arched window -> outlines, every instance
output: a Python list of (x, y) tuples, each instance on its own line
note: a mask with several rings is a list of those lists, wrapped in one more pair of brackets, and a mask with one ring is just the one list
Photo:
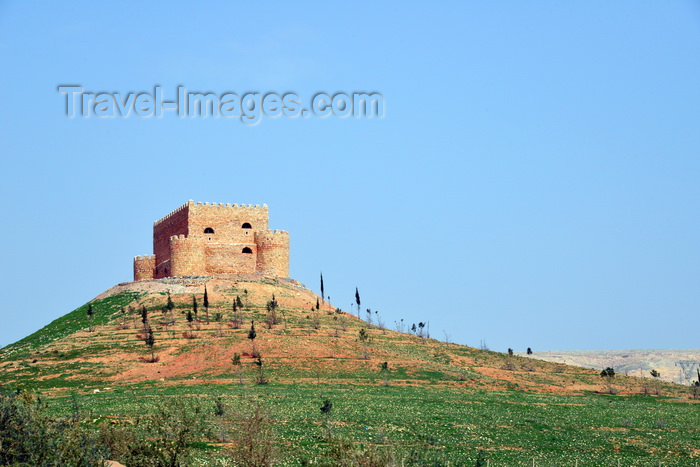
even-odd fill
[(252, 254), (252, 252), (251, 248), (247, 247), (244, 247), (242, 251), (242, 253), (247, 254)]
[(252, 227), (250, 223), (246, 222), (242, 224), (242, 228), (245, 229), (252, 229)]
[(214, 233), (214, 229), (210, 227), (206, 227), (208, 228), (205, 228), (204, 233), (207, 234), (212, 234)]

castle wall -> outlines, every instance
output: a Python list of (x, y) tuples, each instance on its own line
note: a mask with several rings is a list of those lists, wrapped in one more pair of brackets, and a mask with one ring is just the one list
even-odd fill
[[(268, 230), (268, 207), (256, 205), (235, 205), (191, 203), (189, 207), (189, 236), (202, 236), (213, 242), (224, 243), (254, 243), (254, 231)], [(215, 233), (209, 234), (203, 232), (208, 228), (212, 228)], [(251, 228), (242, 228), (245, 223), (250, 224)]]
[(136, 256), (134, 259), (134, 263), (133, 267), (134, 271), (134, 280), (136, 281), (150, 279), (154, 279), (155, 261), (155, 255), (148, 256)]
[(274, 275), (281, 277), (289, 277), (289, 234), (285, 231), (269, 231), (255, 232), (255, 238), (258, 249), (256, 265), (256, 270), (263, 274)]
[(190, 201), (158, 221), (154, 222), (154, 235), (153, 239), (154, 243), (155, 263), (155, 278), (169, 277), (171, 275), (170, 258), (170, 237), (180, 235), (188, 235), (188, 219), (191, 202)]
[[(256, 269), (257, 246), (254, 243), (250, 244), (208, 244), (205, 245), (206, 267), (207, 275), (210, 275), (235, 272), (248, 273), (254, 273)], [(244, 248), (249, 248), (252, 253), (242, 253)]]
[(170, 237), (170, 260), (166, 267), (169, 273), (164, 277), (197, 276), (207, 275), (206, 267), (205, 244), (201, 239), (189, 238), (182, 235)]

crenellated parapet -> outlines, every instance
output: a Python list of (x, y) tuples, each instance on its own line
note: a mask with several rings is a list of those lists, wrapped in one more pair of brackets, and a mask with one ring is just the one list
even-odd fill
[(208, 207), (229, 208), (238, 210), (249, 209), (257, 209), (268, 210), (268, 206), (265, 204), (261, 205), (243, 204), (220, 203), (196, 202), (190, 201), (185, 205), (192, 205), (197, 206)]
[(154, 222), (154, 226), (158, 225), (166, 221), (172, 217), (186, 210), (188, 207), (193, 205), (195, 203), (191, 200), (189, 200), (189, 201), (168, 214), (160, 219)]

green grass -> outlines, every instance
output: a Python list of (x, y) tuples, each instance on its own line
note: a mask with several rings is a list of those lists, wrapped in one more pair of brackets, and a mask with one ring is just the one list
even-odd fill
[[(31, 350), (66, 337), (78, 331), (89, 328), (90, 324), (87, 314), (89, 304), (85, 304), (69, 313), (58, 318), (42, 328), (20, 340), (1, 349), (3, 359), (11, 358), (16, 359), (18, 352)], [(139, 298), (141, 294), (130, 292), (123, 292), (92, 302), (93, 308), (93, 319), (94, 325), (102, 325), (110, 322), (119, 314), (122, 306), (126, 306)]]
[[(532, 387), (565, 387), (573, 382), (602, 385), (596, 372), (569, 368), (560, 376), (554, 364), (517, 356), (509, 360), (502, 354), (395, 333), (383, 333), (375, 327), (335, 313), (320, 312), (321, 329), (311, 329), (311, 310), (279, 310), (286, 322), (268, 330), (262, 324), (265, 308), (254, 304), (242, 311), (246, 323), (240, 330), (224, 327), (225, 337), (213, 337), (218, 325), (204, 326), (197, 339), (185, 342), (180, 338), (189, 301), (175, 301), (178, 326), (175, 338), (158, 326), (165, 295), (124, 293), (93, 302), (95, 326), (111, 324), (92, 333), (71, 334), (88, 329), (87, 304), (56, 320), (35, 333), (0, 351), (0, 389), (7, 391), (26, 390), (40, 393), (54, 416), (70, 416), (74, 411), (73, 394), (87, 420), (96, 422), (115, 415), (134, 419), (150, 412), (159, 400), (181, 397), (198, 401), (206, 412), (213, 412), (215, 397), (222, 397), (231, 407), (246, 404), (254, 397), (272, 410), (277, 443), (285, 465), (295, 465), (325, 456), (332, 447), (325, 436), (320, 407), (325, 398), (332, 402), (333, 439), (347, 439), (354, 445), (392, 451), (408, 465), (475, 465), (480, 450), (489, 458), (489, 466), (532, 466), (573, 466), (630, 466), (693, 466), (700, 455), (700, 404), (681, 400), (681, 388), (663, 384), (663, 396), (608, 395), (592, 392), (575, 395), (553, 395)], [(250, 320), (256, 320), (258, 349), (262, 349), (269, 385), (252, 385), (256, 370), (249, 356), (243, 360), (243, 384), (239, 384), (236, 369), (213, 372), (206, 365), (196, 373), (183, 372), (162, 382), (155, 379), (131, 384), (110, 382), (106, 378), (131, 365), (151, 365), (137, 359), (150, 353), (142, 341), (135, 339), (139, 321), (126, 330), (118, 329), (120, 308), (142, 299), (150, 308), (156, 334), (156, 352), (172, 343), (169, 365), (179, 354), (211, 350), (206, 359), (217, 363), (231, 347), (250, 349), (247, 334)], [(216, 465), (223, 454), (212, 437), (203, 435), (197, 447), (200, 465)], [(225, 320), (231, 319), (231, 297), (211, 305), (210, 314), (221, 311)], [(482, 368), (500, 369), (511, 360), (519, 369), (500, 379)], [(390, 361), (389, 385), (384, 387), (378, 364)], [(365, 344), (358, 342), (359, 328), (367, 328), (371, 340)], [(123, 360), (102, 362), (111, 353), (125, 355)], [(229, 291), (243, 296), (244, 283)], [(304, 353), (303, 347), (314, 347), (316, 353)]]
[[(421, 462), (415, 465), (474, 465), (479, 450), (486, 451), (491, 466), (530, 466), (534, 457), (537, 466), (571, 465), (588, 466), (615, 465), (619, 459), (624, 466), (680, 465), (695, 465), (690, 453), (700, 445), (700, 427), (697, 422), (698, 405), (649, 397), (583, 396), (563, 396), (532, 394), (519, 391), (497, 392), (465, 390), (441, 387), (313, 384), (284, 385), (272, 383), (262, 386), (248, 384), (219, 385), (207, 384), (158, 388), (145, 384), (93, 394), (91, 389), (76, 392), (81, 409), (93, 419), (106, 415), (134, 416), (148, 412), (158, 399), (184, 396), (198, 400), (205, 411), (213, 411), (215, 397), (221, 397), (230, 405), (235, 406), (253, 398), (261, 400), (273, 412), (278, 445), (284, 452), (284, 465), (292, 465), (322, 456), (329, 445), (324, 437), (320, 407), (325, 398), (333, 403), (333, 436), (361, 444), (392, 450), (405, 460), (413, 457)], [(52, 408), (57, 416), (69, 416), (72, 409), (70, 396), (63, 396), (54, 401)]]

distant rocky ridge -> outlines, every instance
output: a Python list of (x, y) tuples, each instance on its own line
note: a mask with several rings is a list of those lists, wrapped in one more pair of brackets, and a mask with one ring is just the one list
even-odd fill
[[(556, 362), (601, 370), (607, 367), (613, 367), (617, 373), (651, 378), (650, 371), (654, 369), (661, 374), (660, 378), (666, 381), (687, 385), (698, 379), (697, 370), (700, 366), (700, 349), (661, 349), (635, 349), (633, 350), (590, 351), (534, 351), (532, 357), (551, 362)], [(523, 351), (518, 355), (526, 355)]]

